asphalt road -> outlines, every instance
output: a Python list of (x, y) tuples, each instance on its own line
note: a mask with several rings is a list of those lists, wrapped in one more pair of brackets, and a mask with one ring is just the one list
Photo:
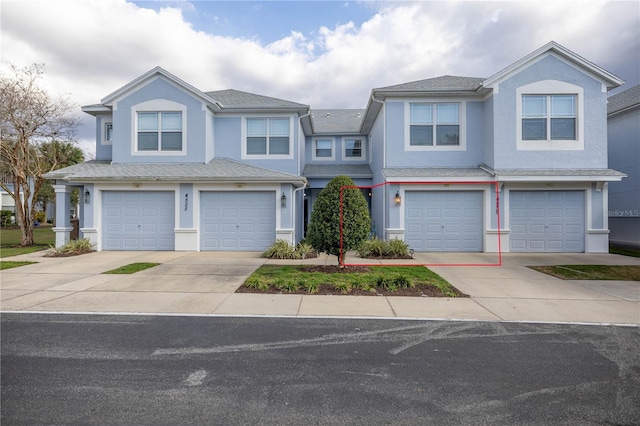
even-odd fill
[(75, 424), (178, 425), (190, 424), (357, 425), (449, 425), (512, 425), (525, 424), (627, 425), (640, 424), (640, 328), (630, 327), (504, 323), (336, 319), (11, 314), (1, 314), (1, 425)]

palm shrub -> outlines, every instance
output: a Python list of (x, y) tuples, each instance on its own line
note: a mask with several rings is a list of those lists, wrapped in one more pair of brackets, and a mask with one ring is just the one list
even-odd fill
[(386, 246), (387, 251), (387, 255), (395, 257), (405, 257), (409, 256), (409, 246), (405, 241), (395, 238), (388, 240)]
[(367, 201), (359, 188), (355, 188), (354, 183), (349, 177), (343, 175), (333, 178), (319, 194), (314, 204), (306, 238), (317, 251), (340, 256), (340, 187), (350, 187), (342, 190), (342, 210), (343, 214), (342, 245), (343, 251), (355, 249), (368, 237), (370, 228), (370, 219)]

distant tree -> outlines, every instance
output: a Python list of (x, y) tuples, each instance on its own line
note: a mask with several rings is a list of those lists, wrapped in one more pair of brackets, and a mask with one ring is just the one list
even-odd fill
[(38, 194), (45, 180), (43, 175), (61, 166), (56, 156), (44, 156), (41, 147), (44, 142), (73, 142), (79, 120), (68, 114), (74, 106), (64, 97), (54, 98), (38, 85), (38, 81), (43, 74), (44, 66), (37, 64), (22, 69), (12, 66), (12, 75), (0, 75), (0, 158), (5, 179), (0, 182), (0, 186), (14, 199), (16, 208), (16, 218), (22, 230), (21, 246), (34, 245), (33, 230)]
[(342, 240), (342, 247), (344, 251), (355, 249), (368, 237), (370, 230), (370, 219), (367, 201), (359, 188), (354, 187), (354, 183), (348, 176), (337, 176), (329, 182), (325, 188), (320, 192), (314, 204), (306, 239), (318, 251), (340, 256), (340, 187), (347, 187), (342, 190), (342, 211), (343, 217)]
[[(38, 150), (42, 158), (43, 163), (51, 165), (56, 164), (56, 168), (60, 168), (69, 166), (83, 162), (85, 159), (83, 151), (73, 143), (67, 142), (61, 142), (56, 140), (49, 142), (44, 142), (38, 146)], [(53, 181), (45, 180), (42, 185), (35, 200), (42, 206), (45, 213), (47, 208), (48, 204), (55, 203), (55, 193), (52, 186)], [(76, 189), (72, 193), (72, 204), (77, 204), (78, 194)]]

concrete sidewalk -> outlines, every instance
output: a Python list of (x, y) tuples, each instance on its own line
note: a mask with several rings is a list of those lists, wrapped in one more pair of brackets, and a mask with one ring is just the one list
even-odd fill
[[(59, 258), (46, 258), (40, 253), (19, 256), (4, 260), (33, 260), (36, 264), (2, 271), (0, 279), (0, 307), (2, 311), (138, 313), (237, 315), (380, 317), (497, 321), (610, 323), (640, 325), (640, 282), (618, 281), (565, 281), (528, 269), (526, 265), (561, 264), (613, 264), (640, 265), (640, 259), (616, 255), (570, 254), (502, 254), (503, 266), (429, 266), (433, 270), (471, 298), (441, 298), (413, 297), (240, 294), (233, 293), (259, 265), (285, 262), (264, 259), (254, 252), (233, 253), (229, 252), (98, 252), (77, 257)], [(498, 259), (497, 254), (465, 253), (416, 253), (415, 259), (402, 263), (425, 264), (495, 264)], [(133, 262), (158, 262), (162, 265), (131, 275), (112, 275), (101, 273)], [(336, 258), (324, 255), (318, 258), (288, 263), (337, 264)], [(346, 263), (365, 263), (363, 259), (347, 258)], [(370, 264), (393, 263), (367, 260)]]

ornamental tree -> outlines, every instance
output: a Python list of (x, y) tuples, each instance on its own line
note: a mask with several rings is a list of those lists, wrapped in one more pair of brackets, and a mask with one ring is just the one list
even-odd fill
[[(2, 178), (0, 185), (15, 201), (16, 211), (16, 218), (21, 228), (21, 246), (34, 245), (33, 230), (38, 194), (45, 180), (43, 176), (47, 173), (63, 166), (57, 153), (52, 154), (51, 150), (43, 151), (42, 144), (48, 142), (72, 142), (79, 122), (78, 118), (68, 115), (73, 106), (67, 99), (53, 97), (37, 84), (43, 73), (43, 65), (34, 64), (33, 66), (21, 69), (12, 66), (13, 75), (0, 75), (0, 153)], [(60, 145), (53, 144), (52, 148), (55, 152)]]
[(342, 236), (342, 252), (357, 248), (368, 236), (370, 232), (370, 219), (367, 201), (359, 188), (356, 188), (354, 183), (349, 177), (341, 175), (333, 178), (319, 194), (314, 204), (306, 239), (316, 250), (341, 257), (340, 248), (340, 192), (342, 187), (342, 215), (343, 219)]

